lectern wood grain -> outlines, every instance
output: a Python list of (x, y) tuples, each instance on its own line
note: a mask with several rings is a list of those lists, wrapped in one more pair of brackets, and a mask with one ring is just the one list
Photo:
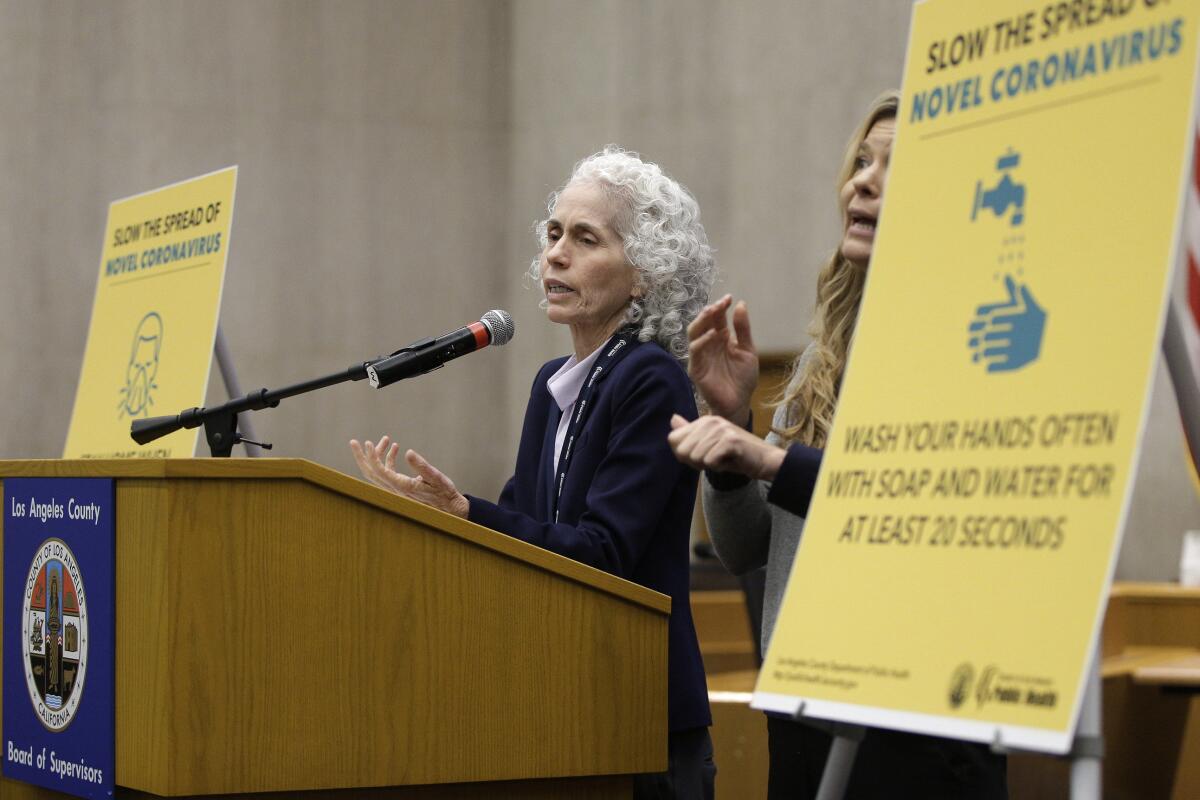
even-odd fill
[(163, 462), (0, 462), (0, 475), (111, 474), (117, 479), (117, 784), (162, 795), (221, 794), (616, 775), (665, 769), (667, 597), (305, 462), (294, 460), (167, 461)]

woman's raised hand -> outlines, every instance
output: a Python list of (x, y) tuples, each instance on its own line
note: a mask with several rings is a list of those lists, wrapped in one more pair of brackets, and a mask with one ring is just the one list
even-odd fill
[(758, 380), (758, 359), (751, 335), (748, 310), (744, 301), (740, 301), (733, 307), (731, 327), (725, 315), (732, 304), (732, 295), (727, 295), (704, 308), (689, 326), (689, 374), (700, 395), (713, 414), (723, 417), (739, 425), (745, 425), (749, 418), (751, 397)]
[(463, 518), (468, 517), (469, 501), (457, 489), (450, 479), (413, 450), (406, 450), (405, 459), (417, 476), (412, 477), (397, 471), (395, 465), (400, 445), (391, 442), (386, 434), (378, 443), (350, 441), (350, 446), (363, 477), (381, 488)]

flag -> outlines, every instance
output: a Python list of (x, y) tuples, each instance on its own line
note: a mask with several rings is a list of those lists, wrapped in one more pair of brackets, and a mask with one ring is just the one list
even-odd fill
[(1188, 179), (1183, 238), (1185, 254), (1171, 296), (1163, 345), (1164, 354), (1177, 398), (1194, 480), (1200, 491), (1200, 124), (1194, 132), (1193, 165)]

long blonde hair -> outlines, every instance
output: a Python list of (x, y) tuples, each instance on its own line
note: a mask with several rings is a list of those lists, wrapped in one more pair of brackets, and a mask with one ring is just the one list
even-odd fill
[[(823, 448), (829, 432), (854, 331), (866, 276), (866, 267), (857, 265), (845, 258), (839, 245), (819, 274), (817, 281), (816, 312), (807, 330), (813, 340), (807, 356), (796, 360), (791, 377), (778, 400), (778, 405), (786, 410), (785, 427), (773, 430), (787, 442), (796, 442)], [(851, 137), (838, 178), (839, 189), (852, 177), (859, 149), (874, 124), (881, 119), (894, 119), (898, 115), (899, 93), (891, 89), (875, 99), (868, 113)]]

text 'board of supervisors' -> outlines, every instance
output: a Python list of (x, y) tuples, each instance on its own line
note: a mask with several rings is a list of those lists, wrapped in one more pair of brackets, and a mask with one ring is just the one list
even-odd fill
[(1199, 3), (1142, 0), (1091, 3), (971, 2), (929, 0), (914, 7), (897, 132), (884, 204), (852, 353), (810, 513), (754, 699), (755, 707), (830, 719), (1057, 752), (1068, 750), (1128, 505), (1175, 253), (1190, 147)]
[(94, 800), (113, 797), (115, 782), (115, 581), (115, 482), (108, 478), (6, 478), (3, 483), (1, 520), (3, 524), (3, 753), (0, 757), (0, 774), (11, 779)]
[(204, 403), (211, 364), (230, 237), (237, 167), (229, 168), (117, 201), (110, 204), (94, 303), (82, 368), (63, 458), (192, 457), (200, 430), (181, 430), (141, 447), (129, 438), (132, 419), (172, 414)]

